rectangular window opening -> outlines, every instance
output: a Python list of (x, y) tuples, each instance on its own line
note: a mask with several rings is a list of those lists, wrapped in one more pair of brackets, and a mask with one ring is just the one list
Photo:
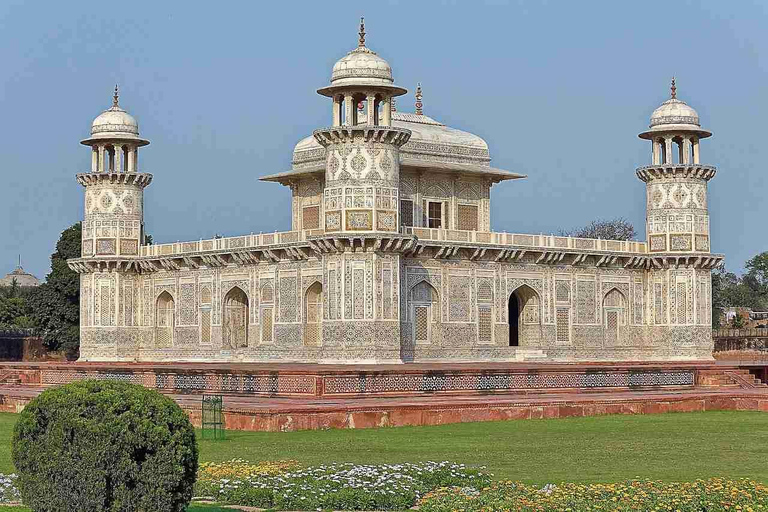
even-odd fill
[(442, 202), (428, 202), (428, 228), (442, 228)]

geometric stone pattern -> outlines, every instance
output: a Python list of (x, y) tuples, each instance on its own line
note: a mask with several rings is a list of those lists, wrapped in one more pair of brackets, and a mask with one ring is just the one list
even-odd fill
[[(709, 272), (684, 269), (635, 270), (620, 268), (553, 267), (527, 263), (409, 258), (365, 252), (323, 255), (320, 259), (145, 274), (107, 273), (82, 274), (83, 360), (236, 360), (249, 361), (282, 360), (332, 361), (391, 360), (491, 360), (512, 358), (517, 350), (539, 350), (551, 361), (673, 359), (698, 358), (711, 342)], [(507, 306), (511, 296), (519, 301), (519, 348), (509, 346)], [(658, 334), (674, 326), (688, 329), (673, 337)], [(307, 288), (315, 282), (321, 291), (308, 301)], [(546, 303), (554, 307), (551, 316), (546, 315)], [(645, 317), (644, 304), (654, 304)]]
[[(473, 391), (486, 392), (520, 390), (585, 389), (603, 389), (640, 387), (661, 389), (672, 386), (694, 386), (696, 370), (610, 370), (589, 372), (533, 372), (495, 371), (482, 373), (437, 371), (402, 373), (395, 371), (376, 373), (360, 372), (354, 375), (323, 375), (322, 394), (332, 396), (427, 392), (450, 392)], [(123, 369), (109, 370), (67, 370), (46, 368), (41, 370), (41, 383), (48, 386), (65, 384), (86, 379), (96, 379), (120, 381), (168, 392), (210, 392), (233, 393), (257, 396), (317, 396), (319, 379), (313, 374), (293, 374), (282, 372), (220, 372), (143, 370), (127, 371)]]
[(562, 343), (568, 343), (570, 340), (570, 308), (557, 307), (557, 342)]
[(486, 391), (588, 388), (592, 389), (640, 386), (693, 386), (695, 371), (686, 371), (601, 372), (589, 373), (546, 373), (536, 374), (505, 372), (479, 375), (473, 374), (454, 374), (447, 372), (431, 372), (423, 374), (389, 373), (378, 375), (347, 376), (326, 376), (324, 395), (371, 394), (394, 392)]
[(59, 385), (87, 379), (111, 380), (131, 383), (163, 391), (197, 392), (201, 391), (265, 395), (282, 394), (314, 396), (316, 392), (316, 379), (310, 375), (286, 375), (282, 374), (258, 375), (232, 373), (212, 374), (185, 373), (124, 372), (102, 371), (74, 371), (46, 369), (42, 371), (41, 379), (43, 385)]

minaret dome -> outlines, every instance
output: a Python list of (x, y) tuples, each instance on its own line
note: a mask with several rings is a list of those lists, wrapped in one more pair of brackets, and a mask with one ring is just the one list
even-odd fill
[[(371, 125), (391, 126), (392, 98), (405, 94), (408, 90), (394, 84), (391, 66), (388, 62), (366, 46), (364, 19), (361, 17), (358, 46), (336, 62), (332, 71), (330, 85), (319, 89), (317, 93), (333, 99), (333, 126), (353, 126), (360, 123)], [(358, 115), (357, 106), (363, 104), (364, 118)]]

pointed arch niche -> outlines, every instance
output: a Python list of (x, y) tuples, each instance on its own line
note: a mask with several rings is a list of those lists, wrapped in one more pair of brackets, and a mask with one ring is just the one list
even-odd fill
[(603, 299), (603, 323), (606, 343), (616, 343), (620, 340), (627, 322), (627, 300), (623, 293), (616, 288), (611, 288), (606, 294)]
[(173, 342), (175, 322), (175, 303), (172, 295), (167, 291), (163, 291), (158, 297), (156, 301), (155, 330), (155, 340), (157, 348), (169, 347), (173, 346)]
[(322, 340), (322, 320), (323, 316), (322, 289), (322, 284), (319, 282), (315, 282), (306, 290), (304, 300), (304, 341), (305, 345), (317, 346), (321, 344)]
[(423, 344), (430, 343), (433, 327), (439, 320), (439, 298), (437, 290), (427, 281), (421, 281), (412, 288), (410, 294), (412, 326), (413, 330), (413, 338), (414, 342)]
[(538, 294), (534, 289), (527, 285), (521, 285), (510, 294), (508, 301), (509, 347), (525, 346), (532, 341), (532, 335), (538, 332), (540, 324), (541, 313), (540, 309), (541, 301)]
[(238, 287), (233, 287), (226, 295), (224, 301), (224, 319), (223, 326), (224, 348), (233, 349), (248, 347), (248, 316), (249, 303), (248, 298), (244, 291)]

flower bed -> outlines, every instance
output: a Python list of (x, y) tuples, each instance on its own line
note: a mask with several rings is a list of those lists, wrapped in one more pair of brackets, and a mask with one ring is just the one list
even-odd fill
[[(401, 510), (409, 508), (428, 492), (441, 487), (459, 486), (483, 488), (490, 485), (490, 474), (458, 464), (447, 462), (426, 462), (413, 464), (388, 464), (378, 465), (332, 464), (287, 471), (280, 474), (267, 475), (255, 473), (232, 478), (199, 478), (196, 488), (196, 495), (209, 497), (219, 503), (288, 510), (342, 509), (347, 510)], [(232, 461), (233, 466), (242, 466), (244, 461)]]
[(420, 512), (502, 510), (527, 511), (642, 511), (646, 510), (696, 512), (768, 510), (768, 487), (756, 482), (744, 479), (736, 481), (716, 478), (685, 483), (665, 483), (657, 481), (631, 481), (615, 484), (579, 484), (569, 483), (539, 487), (508, 481), (496, 482), (485, 488), (454, 487), (438, 489), (429, 493), (419, 501)]
[(260, 462), (257, 465), (241, 459), (234, 459), (229, 461), (220, 463), (203, 462), (199, 464), (198, 475), (198, 480), (213, 480), (247, 478), (254, 476), (273, 476), (285, 473), (299, 468), (299, 463), (293, 460)]
[[(296, 461), (265, 462), (254, 464), (240, 459), (222, 463), (204, 463), (200, 465), (195, 495), (209, 498), (217, 503), (287, 510), (404, 510), (418, 504), (420, 512), (465, 511), (621, 511), (675, 511), (688, 512), (751, 511), (768, 510), (768, 487), (752, 480), (730, 480), (719, 478), (682, 483), (636, 480), (613, 484), (551, 484), (541, 487), (509, 481), (491, 481), (492, 474), (460, 464), (441, 462), (372, 465), (332, 464), (301, 469)], [(19, 502), (20, 496), (15, 484), (16, 475), (0, 475), (0, 505)]]
[(0, 504), (17, 503), (22, 499), (16, 485), (17, 475), (13, 474), (5, 475), (0, 473)]

